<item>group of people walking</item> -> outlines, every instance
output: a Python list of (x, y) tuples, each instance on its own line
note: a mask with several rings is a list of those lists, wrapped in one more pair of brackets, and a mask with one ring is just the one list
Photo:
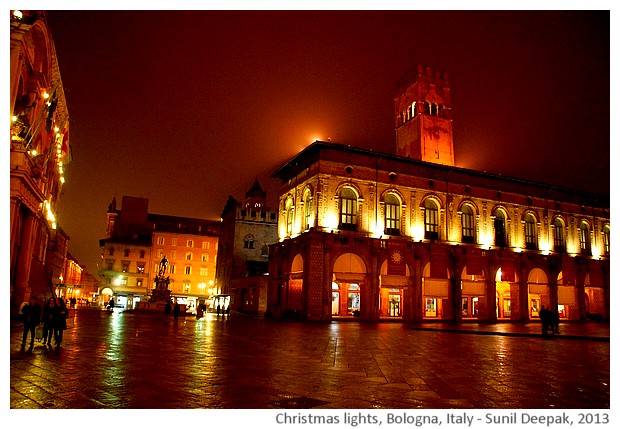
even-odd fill
[(41, 340), (44, 345), (51, 346), (52, 336), (57, 347), (61, 345), (63, 338), (63, 333), (67, 326), (67, 322), (68, 310), (65, 301), (61, 298), (57, 298), (51, 297), (44, 305), (42, 310), (35, 296), (32, 296), (27, 304), (22, 306), (21, 313), (24, 328), (21, 347), (24, 352), (29, 332), (30, 334), (30, 343), (29, 352), (33, 349), (37, 329), (42, 329), (42, 335)]

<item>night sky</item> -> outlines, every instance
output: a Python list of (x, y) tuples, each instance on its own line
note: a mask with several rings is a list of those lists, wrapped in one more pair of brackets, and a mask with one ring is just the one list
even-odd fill
[(69, 250), (92, 274), (98, 270), (99, 254), (98, 240), (105, 235), (107, 207), (113, 197), (128, 195), (149, 198), (151, 213), (218, 219), (229, 194), (240, 200), (257, 175), (275, 205), (279, 184), (269, 177), (274, 170), (317, 138), (395, 154), (394, 93), (397, 80), (418, 63), (447, 70), (450, 77), (456, 162), (458, 166), (604, 194), (610, 193), (610, 15), (608, 11), (529, 11), (507, 12), (475, 11), (268, 12), (150, 11), (52, 11), (48, 12), (70, 115), (70, 138), (74, 160), (66, 167), (66, 181), (58, 210), (59, 225), (72, 237)]

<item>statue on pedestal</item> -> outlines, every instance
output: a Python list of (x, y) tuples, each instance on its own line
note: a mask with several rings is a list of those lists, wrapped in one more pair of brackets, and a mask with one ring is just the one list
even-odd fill
[(170, 281), (170, 276), (165, 276), (168, 265), (168, 261), (164, 255), (160, 262), (159, 267), (158, 274), (155, 278), (155, 287), (152, 291), (151, 297), (148, 302), (169, 302), (170, 298), (170, 291), (168, 288)]

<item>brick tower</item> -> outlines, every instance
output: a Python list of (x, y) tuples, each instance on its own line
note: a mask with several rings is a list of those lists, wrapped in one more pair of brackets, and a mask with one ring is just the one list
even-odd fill
[(404, 76), (397, 85), (397, 94), (395, 100), (395, 118), (397, 155), (445, 165), (454, 165), (454, 154), (451, 109), (450, 88), (447, 73), (419, 65), (416, 69), (411, 71)]

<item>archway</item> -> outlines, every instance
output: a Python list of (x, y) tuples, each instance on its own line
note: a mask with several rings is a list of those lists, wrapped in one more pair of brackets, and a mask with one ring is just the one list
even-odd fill
[(514, 272), (514, 281), (509, 281), (502, 279), (502, 272), (500, 267), (495, 274), (496, 294), (496, 315), (498, 319), (518, 319), (520, 314), (519, 282), (518, 274)]
[(484, 311), (481, 312), (481, 304), (486, 302), (486, 276), (483, 270), (482, 275), (471, 275), (467, 273), (467, 267), (465, 267), (461, 274), (461, 302), (460, 306), (461, 310), (461, 317), (464, 319), (477, 319), (484, 315)]
[(289, 273), (286, 301), (286, 309), (294, 314), (297, 314), (302, 311), (303, 305), (302, 299), (303, 295), (302, 291), (303, 287), (303, 266), (304, 262), (301, 254), (297, 254), (294, 258)]
[(386, 259), (381, 266), (380, 271), (380, 276), (379, 317), (403, 317), (404, 313), (404, 290), (409, 288), (409, 284), (410, 270), (408, 265), (405, 265), (405, 276), (388, 275), (388, 263)]
[(579, 319), (579, 315), (577, 297), (577, 288), (573, 285), (565, 284), (564, 273), (563, 271), (558, 274), (557, 281), (557, 288), (558, 304), (557, 308), (558, 314), (561, 319)]
[(585, 300), (586, 304), (586, 316), (591, 317), (596, 319), (605, 317), (605, 294), (602, 285), (595, 281), (592, 281), (590, 273), (586, 275), (584, 283), (584, 289), (587, 299)]
[(361, 304), (365, 289), (366, 270), (366, 266), (362, 258), (355, 254), (351, 253), (345, 253), (337, 258), (334, 264), (333, 272), (332, 293), (332, 315), (345, 316), (360, 316), (362, 311)]
[(424, 266), (422, 280), (422, 292), (423, 318), (428, 319), (441, 319), (448, 316), (447, 312), (449, 303), (450, 273), (447, 269), (447, 274), (445, 278), (431, 278), (430, 269), (430, 262)]
[(539, 318), (539, 312), (542, 306), (546, 308), (551, 309), (550, 296), (547, 276), (543, 270), (539, 268), (535, 268), (530, 271), (527, 284), (528, 290), (528, 317), (531, 319), (535, 319)]

